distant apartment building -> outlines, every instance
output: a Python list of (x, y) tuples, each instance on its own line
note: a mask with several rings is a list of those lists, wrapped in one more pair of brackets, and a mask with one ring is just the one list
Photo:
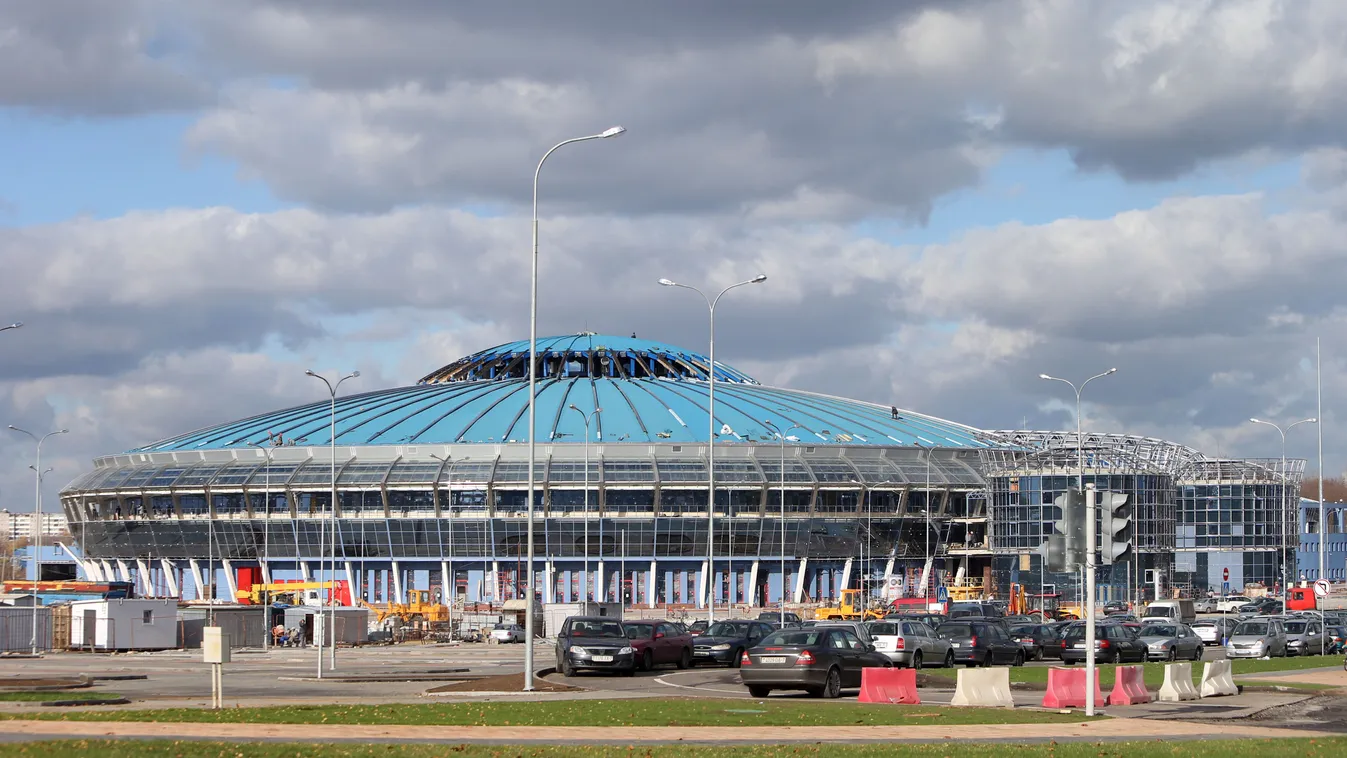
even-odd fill
[[(7, 540), (33, 539), (34, 533), (34, 513), (12, 513), (7, 510), (0, 510), (0, 536)], [(69, 530), (67, 516), (62, 513), (42, 513), (39, 527), (41, 536), (46, 537), (66, 534)]]

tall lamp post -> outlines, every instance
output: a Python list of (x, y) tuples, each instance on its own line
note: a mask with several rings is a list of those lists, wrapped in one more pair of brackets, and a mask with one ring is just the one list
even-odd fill
[[(264, 527), (264, 546), (262, 562), (264, 567), (269, 560), (269, 528), (271, 504), (271, 491), (272, 457), (276, 447), (249, 441), (248, 446), (257, 448), (264, 453), (266, 462), (267, 470), (264, 482), (264, 507), (263, 511)], [(269, 649), (271, 639), (270, 592), (264, 591), (262, 595), (262, 605), (264, 613), (263, 636), (264, 650)], [(270, 584), (269, 569), (263, 577), (264, 584)]]
[[(1114, 374), (1118, 369), (1111, 368), (1084, 381), (1078, 387), (1072, 382), (1045, 374), (1040, 374), (1040, 379), (1064, 382), (1073, 389), (1076, 395), (1077, 453), (1079, 471), (1078, 484), (1082, 496), (1086, 498), (1086, 562), (1085, 571), (1086, 661), (1087, 666), (1086, 683), (1086, 714), (1092, 716), (1095, 710), (1094, 693), (1097, 673), (1095, 663), (1095, 618), (1096, 544), (1096, 502), (1094, 493), (1085, 491), (1083, 479), (1084, 469), (1081, 406), (1081, 394), (1090, 381)], [(1040, 517), (1040, 533), (1042, 529), (1042, 521)], [(1044, 565), (1042, 577), (1046, 575)]]
[(21, 328), (24, 324), (21, 322), (17, 322), (1, 327), (0, 328), (0, 332)]
[(721, 297), (732, 290), (746, 285), (763, 283), (767, 278), (764, 273), (755, 277), (726, 287), (714, 299), (708, 298), (706, 294), (696, 287), (678, 283), (666, 278), (659, 279), (658, 283), (663, 286), (687, 289), (693, 291), (702, 296), (708, 306), (710, 326), (708, 378), (708, 554), (707, 580), (708, 592), (708, 627), (714, 623), (715, 579), (714, 554), (714, 494), (715, 490), (714, 447), (716, 435), (715, 412), (715, 309)]
[[(589, 600), (593, 593), (593, 577), (590, 571), (590, 562), (589, 521), (590, 517), (589, 500), (590, 485), (589, 480), (589, 457), (590, 423), (603, 412), (601, 407), (587, 414), (574, 404), (569, 404), (569, 408), (582, 416), (585, 430), (584, 449), (584, 531), (585, 550), (584, 554), (585, 600)], [(601, 429), (597, 435), (601, 439)]]
[(615, 126), (600, 133), (566, 140), (557, 143), (544, 154), (536, 167), (533, 188), (530, 323), (530, 335), (528, 393), (528, 450), (527, 555), (527, 591), (525, 619), (526, 646), (525, 651), (523, 692), (534, 690), (533, 653), (535, 621), (534, 614), (534, 571), (535, 549), (534, 539), (536, 468), (536, 423), (537, 323), (539, 247), (538, 242), (538, 189), (540, 173), (545, 162), (554, 152), (565, 145), (598, 139), (617, 137), (625, 132), (625, 127)]
[(776, 424), (769, 420), (764, 420), (764, 425), (773, 430), (780, 442), (780, 522), (781, 542), (780, 549), (781, 593), (781, 603), (780, 607), (781, 623), (785, 629), (786, 599), (787, 595), (785, 550), (786, 532), (785, 488), (786, 484), (785, 463), (785, 446), (790, 432), (797, 429), (805, 429), (800, 424), (794, 424), (783, 430)]
[(40, 554), (42, 530), (41, 514), (43, 470), (41, 468), (41, 451), (44, 442), (51, 436), (69, 433), (66, 429), (55, 430), (39, 437), (31, 432), (9, 424), (8, 429), (29, 436), (36, 444), (36, 463), (31, 467), (35, 472), (35, 503), (32, 529), (34, 578), (33, 588), (34, 606), (32, 621), (31, 654), (38, 654), (38, 626), (39, 604), (36, 599), (39, 591), (41, 564)]
[[(1288, 494), (1289, 482), (1286, 467), (1286, 438), (1289, 431), (1299, 425), (1309, 423), (1318, 423), (1318, 418), (1312, 417), (1294, 422), (1284, 428), (1275, 423), (1255, 418), (1250, 419), (1251, 423), (1268, 425), (1279, 431), (1282, 443), (1281, 467), (1282, 489), (1282, 518), (1283, 540), (1281, 551), (1283, 555), (1283, 570), (1282, 593), (1284, 606), (1289, 597), (1289, 590), (1291, 583), (1291, 576), (1289, 570), (1289, 559), (1290, 549), (1286, 544), (1289, 539), (1290, 509), (1290, 499)], [(1320, 533), (1320, 539), (1323, 540), (1323, 531), (1321, 523)]]
[[(328, 520), (331, 530), (331, 568), (329, 572), (329, 582), (328, 599), (329, 610), (328, 629), (324, 630), (324, 634), (316, 635), (318, 656), (317, 667), (317, 677), (322, 678), (322, 658), (323, 636), (332, 635), (332, 641), (329, 647), (329, 668), (335, 671), (336, 665), (336, 636), (335, 621), (336, 585), (335, 581), (336, 565), (336, 550), (335, 545), (337, 530), (335, 517), (337, 506), (336, 471), (335, 415), (335, 398), (342, 383), (360, 376), (360, 371), (354, 371), (338, 379), (335, 383), (311, 370), (307, 370), (304, 374), (322, 381), (329, 391), (330, 400), (330, 507)], [(319, 566), (321, 571), (324, 556), (320, 556)]]

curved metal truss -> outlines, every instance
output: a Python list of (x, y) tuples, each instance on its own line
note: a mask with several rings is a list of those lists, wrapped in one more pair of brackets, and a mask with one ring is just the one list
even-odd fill
[(1078, 436), (1075, 432), (1022, 430), (1005, 430), (988, 433), (1009, 447), (1005, 449), (988, 448), (981, 451), (985, 476), (992, 477), (1003, 473), (1052, 470), (1076, 470), (1083, 464), (1086, 469), (1098, 472), (1117, 472), (1167, 474), (1176, 480), (1183, 479), (1192, 467), (1208, 459), (1198, 450), (1184, 445), (1156, 438), (1131, 435), (1086, 432)]

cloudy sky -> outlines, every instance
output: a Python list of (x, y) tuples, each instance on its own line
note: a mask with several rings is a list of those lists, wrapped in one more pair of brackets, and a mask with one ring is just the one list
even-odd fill
[[(1326, 470), (1347, 466), (1347, 432), (1336, 409), (1347, 391), (1347, 314), (1339, 294), (1347, 277), (1347, 4), (1336, 0), (1039, 0), (827, 3), (769, 0), (648, 4), (602, 0), (471, 3), (260, 0), (48, 0), (0, 7), (0, 321), (28, 324), (0, 335), (0, 421), (37, 431), (71, 429), (45, 447), (49, 498), (94, 458), (199, 426), (326, 396), (304, 370), (361, 370), (360, 389), (401, 385), (465, 353), (526, 336), (530, 194), (535, 162), (552, 143), (622, 124), (627, 135), (559, 150), (543, 171), (541, 332), (632, 332), (700, 349), (706, 342), (705, 310), (691, 293), (657, 287), (660, 276), (716, 288), (764, 272), (769, 282), (727, 296), (718, 315), (718, 356), (765, 381), (897, 405), (988, 428), (1074, 426), (1066, 386), (1037, 379), (1042, 372), (1078, 379), (1116, 365), (1120, 369), (1087, 390), (1086, 426), (1173, 439), (1226, 455), (1279, 456), (1277, 432), (1247, 423), (1250, 415), (1288, 421), (1314, 414), (1314, 338), (1323, 337)], [(0, 439), (0, 506), (31, 508), (31, 442), (11, 433)], [(1294, 431), (1289, 452), (1313, 457), (1313, 427)]]

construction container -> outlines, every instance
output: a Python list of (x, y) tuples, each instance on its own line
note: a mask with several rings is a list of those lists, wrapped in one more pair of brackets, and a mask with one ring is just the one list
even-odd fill
[[(284, 610), (272, 609), (268, 620), (260, 606), (232, 605), (214, 608), (214, 625), (222, 628), (227, 636), (231, 648), (262, 648), (268, 630), (277, 623), (284, 623)], [(179, 608), (178, 613), (178, 638), (180, 647), (188, 649), (199, 649), (202, 644), (204, 628), (210, 625), (210, 608), (203, 606)]]
[(33, 627), (34, 613), (37, 613), (37, 647), (40, 652), (52, 649), (51, 609), (46, 607), (16, 607), (2, 606), (0, 610), (0, 652), (29, 652), (33, 645)]
[(76, 600), (70, 604), (71, 611), (70, 644), (72, 649), (96, 651), (172, 649), (178, 647), (178, 628), (177, 605), (175, 600), (131, 599)]
[[(324, 645), (330, 644), (333, 637), (331, 632), (326, 631), (328, 616), (335, 615), (335, 636), (338, 644), (354, 645), (367, 643), (369, 637), (368, 628), (371, 614), (366, 608), (352, 607), (320, 608), (304, 606), (295, 606), (284, 609), (284, 624), (287, 629), (301, 629), (305, 645), (313, 643), (316, 628), (324, 633)], [(324, 617), (322, 621), (315, 624), (314, 617), (320, 612)]]

